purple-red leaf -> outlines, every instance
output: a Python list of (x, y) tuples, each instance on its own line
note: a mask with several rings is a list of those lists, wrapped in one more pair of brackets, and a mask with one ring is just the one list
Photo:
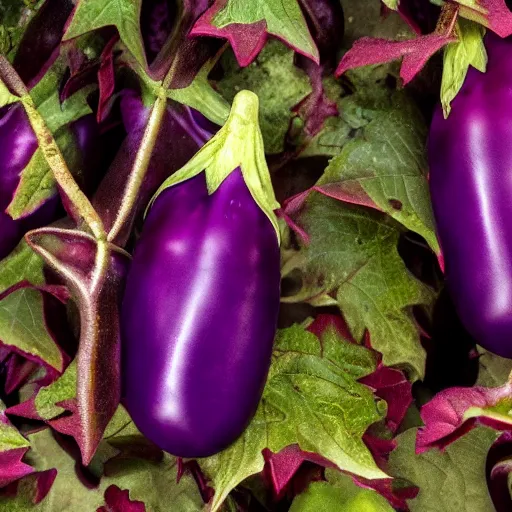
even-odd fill
[[(487, 27), (503, 38), (512, 34), (512, 14), (507, 5), (506, 0), (474, 0), (471, 2), (457, 0), (460, 5), (459, 9), (460, 15), (477, 22)], [(474, 5), (469, 5), (471, 3)]]
[(4, 451), (0, 451), (0, 488), (28, 474), (32, 473), (33, 469), (22, 461), (22, 459), (28, 449), (29, 448), (18, 448)]
[(512, 402), (512, 382), (508, 382), (504, 385), (496, 388), (488, 388), (477, 386), (470, 388), (455, 387), (440, 392), (432, 400), (422, 407), (421, 414), (425, 426), (418, 431), (416, 449), (420, 453), (434, 447), (444, 448), (479, 424), (488, 426), (500, 430), (507, 430), (511, 428), (512, 418), (509, 413)]
[(129, 494), (129, 490), (122, 490), (115, 485), (110, 485), (105, 492), (105, 505), (97, 509), (97, 512), (146, 512), (146, 507), (142, 502), (130, 500)]
[(395, 434), (413, 400), (412, 393), (412, 384), (407, 380), (402, 372), (392, 368), (386, 367), (381, 364), (374, 373), (362, 378), (360, 382), (374, 389), (377, 396), (385, 400), (388, 405), (386, 420), (387, 427)]
[(274, 491), (278, 496), (283, 492), (301, 466), (303, 462), (309, 461), (324, 467), (336, 468), (336, 466), (326, 459), (315, 453), (302, 451), (297, 444), (286, 447), (278, 453), (273, 453), (267, 450), (265, 453), (266, 464), (265, 471), (272, 485)]
[(364, 37), (355, 42), (353, 46), (343, 57), (336, 71), (336, 76), (340, 76), (348, 70), (358, 67), (389, 62), (403, 57), (400, 75), (405, 85), (409, 83), (423, 67), (431, 56), (447, 44), (457, 39), (448, 34), (443, 35), (435, 33), (424, 36), (420, 36), (414, 39), (402, 41), (395, 41), (376, 38)]
[(53, 468), (43, 471), (33, 472), (11, 483), (0, 491), (0, 496), (6, 498), (14, 498), (14, 504), (19, 504), (24, 506), (24, 508), (16, 508), (16, 510), (23, 510), (32, 509), (32, 505), (36, 505), (42, 501), (47, 495), (53, 484), (57, 475), (57, 470)]
[(322, 79), (323, 72), (323, 68), (310, 60), (302, 58), (301, 63), (303, 68), (309, 76), (310, 82), (312, 87), (312, 91), (295, 109), (305, 122), (304, 130), (309, 137), (313, 137), (320, 132), (326, 119), (329, 117), (338, 115), (338, 108), (335, 102), (328, 98), (324, 91)]
[(22, 459), (29, 447), (29, 443), (9, 421), (5, 414), (3, 403), (0, 401), (0, 487), (3, 487), (20, 478), (33, 472), (33, 468), (23, 462)]
[(48, 65), (48, 61), (57, 56), (54, 52), (62, 37), (64, 30), (64, 26), (73, 9), (73, 2), (69, 0), (46, 0), (28, 26), (21, 41), (13, 62), (14, 67), (26, 84), (32, 85), (37, 82), (37, 78)]
[(105, 111), (115, 88), (115, 76), (113, 52), (114, 45), (118, 42), (119, 37), (116, 33), (106, 45), (101, 54), (98, 72), (99, 98), (98, 107), (96, 116), (99, 123), (105, 116)]
[(6, 373), (4, 391), (5, 389), (6, 394), (10, 394), (19, 388), (27, 381), (30, 376), (39, 366), (36, 362), (27, 359), (14, 352), (10, 354), (10, 355), (5, 364), (5, 369)]
[(274, 0), (216, 0), (214, 4), (197, 22), (191, 31), (191, 35), (198, 35), (209, 36), (226, 39), (230, 42), (239, 63), (242, 67), (249, 65), (256, 57), (263, 47), (269, 35), (277, 37), (296, 51), (318, 63), (319, 59), (318, 50), (310, 34), (304, 17), (296, 0), (282, 0), (278, 2)]

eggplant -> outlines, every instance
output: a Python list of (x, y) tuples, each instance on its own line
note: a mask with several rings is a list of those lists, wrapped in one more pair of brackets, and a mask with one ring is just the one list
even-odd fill
[(438, 234), (445, 262), (446, 282), (461, 320), (471, 335), (486, 349), (504, 357), (512, 358), (512, 112), (512, 39), (501, 39), (490, 32), (485, 41), (489, 59), (486, 74), (471, 68), (461, 90), (453, 102), (451, 114), (445, 120), (440, 106), (435, 112), (430, 131), (428, 148), (430, 171), (430, 190)]
[[(37, 140), (21, 102), (3, 108), (0, 112), (0, 146), (2, 150), (0, 161), (0, 259), (6, 257), (15, 247), (27, 231), (46, 225), (55, 220), (61, 211), (58, 194), (48, 198), (40, 207), (25, 217), (14, 220), (6, 211), (18, 186), (22, 172), (33, 156), (38, 146)], [(82, 168), (82, 181), (87, 179), (87, 173), (91, 170), (87, 165), (96, 165), (97, 159), (90, 155), (96, 155), (100, 142), (99, 132), (93, 116), (89, 114), (74, 122), (71, 128), (75, 135), (81, 154), (80, 164)]]
[(243, 90), (235, 99), (230, 117), (226, 124), (196, 155), (192, 160), (161, 187), (149, 209), (128, 275), (121, 313), (123, 401), (138, 429), (162, 449), (176, 456), (189, 457), (205, 457), (225, 449), (241, 435), (257, 409), (270, 365), (280, 300), (280, 255), (277, 222), (272, 211), (277, 207), (264, 157), (262, 140), (258, 125), (257, 96)]

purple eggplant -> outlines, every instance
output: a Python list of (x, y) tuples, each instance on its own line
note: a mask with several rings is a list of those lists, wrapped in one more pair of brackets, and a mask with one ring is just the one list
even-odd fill
[[(168, 106), (161, 125), (158, 138), (152, 152), (149, 168), (138, 193), (137, 200), (124, 227), (114, 242), (121, 247), (125, 246), (131, 232), (133, 223), (143, 212), (149, 200), (164, 180), (187, 162), (213, 134), (204, 127), (216, 128), (194, 110), (173, 102)], [(127, 134), (107, 173), (94, 194), (93, 205), (101, 216), (107, 231), (114, 224), (122, 199), (122, 193), (117, 197), (112, 195), (112, 189), (121, 189), (126, 185), (152, 109), (144, 105), (139, 94), (132, 90), (126, 90), (121, 93), (120, 109), (125, 130)]]
[[(28, 163), (37, 148), (37, 141), (24, 110), (22, 104), (16, 104), (6, 108), (0, 118), (0, 146), (2, 150), (0, 165), (0, 259), (4, 258), (17, 244), (23, 235), (23, 229), (28, 219), (14, 221), (5, 211), (11, 201), (20, 179), (20, 173)], [(51, 211), (43, 213), (51, 215)]]
[[(56, 194), (45, 201), (37, 210), (25, 217), (14, 220), (5, 212), (12, 199), (20, 180), (21, 173), (31, 159), (38, 146), (37, 140), (22, 105), (18, 103), (3, 108), (0, 112), (0, 146), (2, 150), (0, 161), (0, 259), (6, 257), (14, 248), (27, 231), (47, 224), (54, 221), (59, 212), (59, 198)], [(88, 115), (75, 122), (72, 128), (76, 135), (78, 144), (88, 154), (96, 154), (99, 139), (97, 127), (92, 115)], [(88, 163), (91, 157), (82, 158), (81, 167)]]
[(512, 358), (512, 144), (512, 62), (510, 58), (512, 39), (503, 40), (490, 33), (485, 39), (489, 58), (487, 73), (483, 74), (475, 69), (470, 69), (463, 87), (453, 103), (449, 117), (444, 119), (441, 107), (436, 111), (431, 127), (429, 144), (430, 180), (431, 195), (438, 233), (445, 260), (447, 284), (462, 322), (476, 340), (487, 349), (502, 356)]
[(171, 177), (158, 192), (145, 221), (128, 276), (121, 314), (123, 392), (125, 405), (141, 432), (163, 449), (175, 455), (186, 457), (202, 457), (212, 455), (227, 447), (241, 435), (256, 411), (269, 369), (280, 300), (280, 253), (276, 220), (272, 212), (278, 205), (272, 192), (257, 120), (257, 96), (244, 90), (235, 99), (231, 115), (226, 124), (187, 165)]

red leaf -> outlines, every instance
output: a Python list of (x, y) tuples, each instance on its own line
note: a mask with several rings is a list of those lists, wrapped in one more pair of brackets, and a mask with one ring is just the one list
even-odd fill
[(435, 33), (404, 41), (394, 41), (376, 38), (364, 37), (355, 42), (353, 46), (343, 57), (336, 71), (336, 76), (340, 76), (348, 70), (358, 67), (389, 62), (403, 57), (400, 75), (405, 84), (411, 81), (423, 67), (431, 56), (447, 44), (457, 39), (447, 34), (441, 35)]
[(362, 383), (374, 389), (377, 396), (385, 400), (388, 405), (386, 420), (386, 424), (391, 431), (395, 433), (404, 418), (407, 411), (413, 400), (412, 393), (412, 384), (407, 380), (402, 372), (392, 368), (386, 367), (381, 364), (374, 373), (359, 380)]
[(263, 47), (268, 37), (266, 30), (267, 25), (264, 20), (251, 24), (232, 24), (227, 27), (219, 28), (215, 27), (212, 22), (217, 14), (226, 4), (228, 0), (217, 0), (213, 6), (198, 20), (191, 31), (191, 35), (196, 36), (208, 36), (226, 39), (230, 42), (238, 62), (243, 67), (248, 66), (257, 56)]
[(128, 490), (122, 490), (115, 485), (110, 485), (106, 490), (104, 495), (105, 497), (105, 506), (99, 507), (96, 512), (146, 512), (146, 508), (143, 502), (130, 500)]
[(98, 73), (99, 95), (99, 100), (97, 114), (97, 121), (100, 122), (104, 119), (107, 106), (115, 88), (115, 76), (113, 60), (113, 48), (119, 39), (119, 35), (115, 34), (109, 41), (101, 53)]
[(264, 453), (266, 461), (265, 472), (271, 483), (276, 494), (280, 495), (284, 490), (298, 470), (302, 463), (306, 461), (312, 462), (321, 466), (326, 467), (336, 468), (336, 466), (326, 459), (315, 453), (305, 452), (300, 449), (298, 445), (290, 445), (277, 453), (273, 453), (266, 449)]
[(13, 352), (5, 363), (6, 375), (4, 389), (6, 394), (10, 394), (21, 387), (28, 379), (33, 372), (39, 367), (38, 363), (29, 360)]
[(9, 407), (6, 411), (8, 415), (13, 415), (29, 419), (38, 420), (42, 420), (37, 411), (35, 404), (35, 395), (29, 399), (19, 404)]
[(193, 477), (197, 485), (202, 498), (205, 503), (209, 503), (214, 496), (215, 490), (209, 486), (207, 477), (205, 476), (196, 460), (190, 460), (184, 463), (182, 458), (178, 458), (178, 466), (177, 483), (179, 483), (184, 474), (187, 472)]
[[(229, 0), (216, 0), (213, 6), (202, 15), (191, 30), (190, 35), (195, 36), (208, 36), (218, 38), (227, 39), (230, 43), (240, 66), (244, 67), (249, 65), (257, 56), (265, 44), (269, 34), (267, 30), (267, 23), (265, 19), (252, 23), (233, 23), (221, 28), (216, 27), (214, 23), (214, 19), (217, 15), (227, 4)], [(314, 55), (310, 55), (304, 50), (298, 47), (292, 47), (295, 51), (313, 60), (318, 63), (318, 54)], [(281, 34), (274, 35), (288, 44), (286, 38)], [(294, 23), (298, 24), (297, 19)]]
[(321, 341), (323, 333), (333, 326), (342, 339), (356, 343), (345, 321), (341, 316), (330, 314), (321, 314), (316, 317), (307, 330), (317, 336)]
[(20, 483), (23, 482), (23, 486), (22, 489), (25, 494), (30, 494), (30, 501), (35, 505), (41, 502), (46, 497), (52, 486), (57, 475), (57, 469), (50, 469), (45, 471), (29, 473), (29, 475), (15, 481), (0, 490), (0, 496), (8, 498), (16, 496), (20, 490)]
[(418, 431), (416, 449), (419, 454), (433, 447), (444, 448), (470, 430), (478, 424), (486, 425), (499, 430), (507, 430), (511, 429), (512, 419), (508, 415), (500, 412), (500, 407), (506, 407), (508, 412), (510, 400), (512, 400), (512, 384), (508, 383), (503, 386), (496, 388), (487, 388), (478, 386), (470, 388), (455, 387), (440, 392), (432, 400), (422, 407), (421, 414), (425, 426)]
[(5, 486), (14, 481), (33, 472), (33, 468), (30, 466), (22, 462), (22, 459), (29, 448), (19, 448), (0, 452), (0, 487)]
[(476, 0), (476, 3), (479, 4), (479, 8), (474, 8), (464, 5), (460, 5), (460, 11), (462, 15), (472, 18), (490, 29), (503, 38), (512, 34), (512, 14), (510, 10), (507, 6), (506, 0)]
[(309, 76), (310, 81), (312, 88), (312, 92), (293, 109), (298, 112), (300, 116), (305, 122), (305, 131), (308, 136), (312, 137), (319, 133), (322, 128), (326, 118), (338, 115), (338, 109), (336, 103), (328, 98), (324, 91), (322, 79), (323, 67), (317, 64), (308, 59), (301, 58), (301, 66)]

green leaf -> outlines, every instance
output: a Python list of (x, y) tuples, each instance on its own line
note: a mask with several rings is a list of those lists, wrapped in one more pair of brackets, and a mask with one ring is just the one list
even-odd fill
[(80, 0), (70, 24), (63, 38), (64, 41), (74, 38), (86, 33), (103, 27), (112, 25), (116, 27), (122, 41), (141, 65), (146, 69), (147, 66), (142, 37), (139, 24), (142, 0)]
[(393, 512), (394, 509), (390, 506), (386, 499), (374, 491), (367, 489), (363, 489), (355, 484), (349, 476), (327, 468), (326, 475), (327, 482), (314, 482), (310, 484), (306, 491), (295, 498), (289, 512), (316, 512), (320, 511), (327, 512)]
[(0, 107), (3, 107), (7, 105), (11, 104), (15, 102), (20, 101), (20, 97), (13, 95), (2, 81), (0, 81)]
[(35, 400), (35, 408), (40, 417), (44, 420), (49, 420), (54, 418), (65, 412), (65, 409), (55, 404), (63, 401), (71, 399), (76, 397), (76, 384), (77, 380), (76, 357), (66, 369), (64, 373), (56, 380), (48, 386), (41, 388), (37, 394)]
[(2, 293), (13, 285), (25, 280), (36, 286), (45, 285), (45, 280), (43, 272), (44, 262), (28, 245), (23, 239), (14, 250), (6, 257), (0, 261), (0, 293)]
[[(75, 138), (67, 126), (74, 121), (92, 112), (87, 102), (87, 97), (95, 86), (83, 88), (69, 98), (61, 104), (59, 97), (59, 87), (67, 67), (62, 57), (57, 60), (46, 74), (30, 92), (38, 110), (45, 120), (48, 127), (54, 135), (68, 165), (72, 170), (77, 167), (78, 155)], [(13, 198), (6, 211), (14, 220), (23, 217), (33, 212), (47, 200), (56, 194), (57, 190), (53, 174), (40, 148), (37, 148), (29, 162), (22, 172), (20, 181)]]
[(5, 419), (5, 404), (0, 399), (0, 452), (2, 452), (14, 449), (30, 447), (29, 441), (23, 436), (20, 433), (10, 422)]
[(417, 429), (411, 429), (399, 435), (396, 439), (398, 446), (390, 455), (389, 470), (394, 477), (409, 481), (420, 489), (418, 496), (409, 502), (410, 512), (488, 512), (494, 509), (488, 490), (486, 479), (486, 461), (488, 450), (500, 433), (485, 427), (478, 427), (463, 436), (446, 448), (444, 452), (434, 449), (415, 455), (415, 441)]
[(389, 76), (399, 77), (399, 66), (397, 61), (385, 64), (362, 67), (347, 71), (346, 76), (350, 83), (351, 92), (347, 93), (346, 88), (337, 80), (333, 77), (324, 77), (323, 82), (323, 88), (329, 99), (337, 103), (339, 115), (328, 117), (319, 133), (311, 139), (302, 141), (304, 148), (299, 157), (307, 157), (320, 156), (333, 157), (338, 155), (346, 143), (353, 139), (363, 137), (363, 129), (377, 116), (393, 108), (393, 98), (395, 91), (386, 84)]
[(345, 145), (339, 154), (332, 159), (317, 185), (328, 192), (342, 198), (346, 197), (349, 202), (372, 204), (392, 217), (409, 229), (423, 236), (437, 255), (441, 252), (436, 236), (427, 178), (428, 165), (425, 151), (427, 134), (427, 129), (421, 113), (403, 91), (394, 94), (391, 99), (391, 105), (373, 113), (371, 121), (362, 129), (360, 136)]
[(254, 63), (245, 68), (240, 68), (232, 52), (226, 52), (220, 61), (225, 74), (217, 84), (217, 89), (231, 103), (238, 90), (247, 89), (258, 95), (261, 107), (259, 118), (266, 154), (281, 153), (284, 149), (285, 138), (293, 115), (291, 109), (312, 92), (307, 74), (293, 65), (294, 52), (276, 40), (270, 40), (265, 46)]
[(460, 90), (466, 77), (470, 65), (482, 72), (485, 72), (487, 64), (487, 53), (483, 42), (483, 38), (486, 30), (483, 26), (474, 22), (459, 17), (456, 28), (459, 40), (446, 46), (444, 53), (443, 74), (441, 88), (441, 100), (443, 108), (444, 116), (448, 118), (451, 108), (451, 103)]
[[(6, 345), (13, 346), (26, 353), (38, 357), (53, 367), (60, 370), (62, 366), (62, 356), (47, 328), (44, 318), (43, 301), (40, 290), (23, 287), (8, 295), (0, 303), (0, 341)], [(35, 286), (40, 286), (45, 284), (42, 259), (22, 240), (15, 249), (7, 257), (0, 261), (0, 293), (4, 292), (11, 287), (22, 281), (27, 281)]]
[(397, 250), (398, 239), (402, 230), (399, 224), (383, 214), (373, 210), (348, 204), (315, 193), (309, 198), (297, 221), (310, 236), (310, 243), (288, 260), (282, 271), (283, 276), (289, 275), (294, 269), (300, 269), (302, 276), (302, 288), (293, 296), (281, 298), (283, 302), (313, 301), (316, 297), (328, 294), (335, 299), (356, 339), (361, 339), (366, 329), (369, 331), (372, 346), (383, 354), (383, 363), (388, 366), (397, 366), (406, 370), (412, 381), (424, 376), (425, 352), (421, 346), (419, 333), (410, 310), (413, 305), (432, 303), (435, 297), (433, 291), (410, 274)]
[(506, 383), (512, 371), (512, 360), (510, 359), (504, 358), (487, 351), (483, 347), (478, 347), (479, 357), (479, 367), (478, 378), (476, 384), (474, 385), (486, 387), (498, 387)]
[(41, 149), (37, 148), (28, 164), (23, 170), (20, 176), (20, 182), (12, 201), (6, 211), (13, 219), (18, 219), (32, 213), (46, 201), (57, 193), (56, 184), (51, 170), (45, 158)]
[(397, 10), (399, 5), (400, 0), (382, 0), (383, 3), (389, 8), (393, 10)]
[(261, 403), (255, 417), (242, 436), (230, 447), (217, 455), (204, 459), (199, 459), (199, 464), (211, 481), (216, 492), (212, 504), (212, 512), (218, 509), (230, 491), (246, 478), (261, 471), (264, 465), (262, 450), (266, 448), (276, 452), (291, 444), (297, 443), (303, 450), (317, 453), (330, 460), (341, 469), (369, 478), (386, 478), (385, 474), (376, 465), (362, 438), (368, 426), (382, 418), (385, 413), (385, 404), (374, 397), (370, 389), (356, 380), (373, 372), (376, 365), (374, 354), (365, 348), (340, 339), (334, 330), (327, 331), (321, 341), (298, 325), (279, 332), (275, 344), (274, 357)]
[(318, 61), (319, 57), (318, 50), (311, 36), (297, 0), (227, 0), (225, 6), (218, 11), (212, 21), (213, 26), (221, 29), (234, 24), (241, 24), (246, 25), (264, 21), (266, 25), (266, 32), (281, 39), (302, 53), (309, 56)]
[(39, 505), (33, 505), (23, 492), (15, 498), (0, 498), (0, 508), (7, 510), (50, 512), (75, 512), (79, 510), (93, 511), (104, 504), (104, 492), (112, 483), (123, 489), (129, 489), (130, 499), (144, 502), (147, 510), (154, 512), (167, 512), (171, 503), (173, 512), (199, 512), (204, 508), (194, 480), (186, 473), (177, 484), (177, 460), (166, 454), (161, 462), (138, 459), (128, 459), (124, 458), (117, 463), (112, 463), (107, 476), (103, 476), (98, 487), (92, 489), (85, 486), (80, 479), (75, 469), (76, 460), (57, 443), (49, 428), (29, 435), (31, 448), (26, 457), (27, 461), (38, 471), (56, 468), (58, 472), (54, 483), (45, 499)]
[(43, 299), (40, 291), (28, 287), (13, 291), (0, 301), (0, 339), (3, 344), (15, 347), (24, 353), (34, 356), (44, 361), (60, 372), (62, 369), (63, 361), (61, 352), (47, 330), (43, 309)]
[(218, 59), (213, 57), (202, 67), (191, 83), (187, 87), (179, 89), (168, 89), (167, 96), (175, 101), (193, 108), (200, 112), (211, 121), (221, 126), (225, 123), (229, 115), (230, 105), (211, 85), (208, 79), (208, 75)]
[(0, 29), (1, 49), (0, 53), (7, 56), (11, 61), (16, 53), (19, 44), (29, 23), (44, 2), (44, 0), (3, 0), (0, 3)]
[(262, 137), (258, 122), (258, 114), (259, 104), (258, 97), (250, 91), (244, 90), (238, 93), (234, 100), (228, 120), (225, 124), (201, 149), (189, 162), (165, 181), (156, 192), (148, 207), (163, 190), (204, 172), (209, 195), (215, 192), (228, 175), (239, 167), (245, 182), (254, 200), (261, 210), (266, 214), (273, 226), (279, 241), (280, 231), (274, 210), (280, 206), (275, 197), (265, 156)]

